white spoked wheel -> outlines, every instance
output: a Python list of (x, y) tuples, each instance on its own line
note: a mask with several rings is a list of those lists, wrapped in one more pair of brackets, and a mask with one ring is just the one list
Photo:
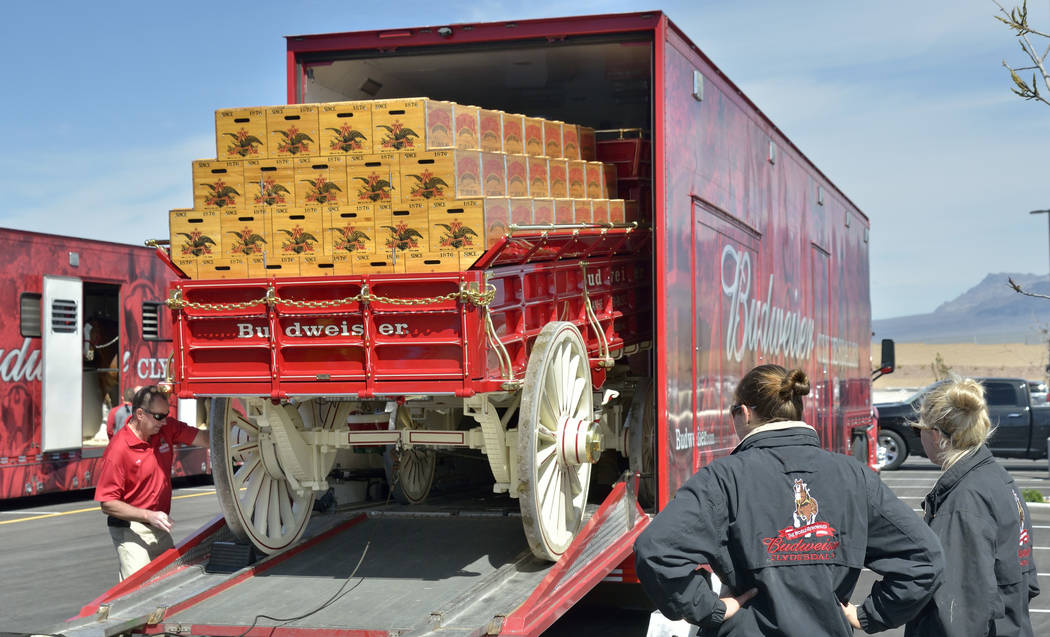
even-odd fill
[(556, 561), (565, 552), (582, 526), (592, 465), (601, 453), (601, 444), (593, 418), (593, 399), (589, 363), (583, 339), (575, 326), (567, 322), (556, 322), (545, 325), (533, 345), (525, 377), (518, 423), (518, 492), (525, 533), (532, 551), (538, 558)]
[(214, 483), (227, 524), (236, 537), (250, 541), (261, 551), (270, 554), (290, 546), (300, 538), (310, 517), (314, 500), (314, 491), (298, 492), (292, 488), (281, 467), (274, 444), (260, 434), (260, 426), (263, 422), (261, 399), (249, 398), (236, 399), (218, 398), (212, 400), (211, 422), (211, 447)]
[(637, 401), (638, 408), (642, 409), (641, 416), (637, 421), (638, 425), (629, 432), (629, 463), (631, 471), (642, 476), (639, 481), (637, 496), (640, 504), (644, 507), (654, 505), (656, 498), (656, 462), (655, 397), (652, 383), (647, 382), (638, 390), (646, 392)]
[[(437, 453), (433, 448), (415, 447), (399, 450), (391, 445), (384, 452), (384, 466), (386, 478), (394, 499), (403, 504), (419, 504), (425, 501), (432, 488), (435, 473)], [(396, 417), (397, 426), (401, 429), (414, 429), (414, 424), (406, 408), (399, 408)]]
[(394, 498), (403, 504), (419, 504), (425, 501), (431, 490), (434, 478), (437, 454), (434, 449), (415, 447), (399, 451), (391, 446), (384, 454), (386, 476)]

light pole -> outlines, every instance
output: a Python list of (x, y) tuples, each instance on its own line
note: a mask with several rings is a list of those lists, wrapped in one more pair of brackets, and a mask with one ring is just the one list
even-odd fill
[(1033, 215), (1040, 214), (1047, 214), (1048, 224), (1048, 238), (1050, 238), (1050, 209), (1044, 209), (1040, 210), (1034, 210), (1029, 213)]
[[(1048, 224), (1048, 237), (1050, 237), (1050, 209), (1044, 209), (1040, 210), (1034, 210), (1029, 213), (1033, 215), (1040, 214), (1047, 214)], [(1048, 338), (1048, 363), (1045, 369), (1045, 377), (1050, 377), (1050, 338)], [(1048, 439), (1048, 444), (1050, 444), (1050, 439)]]

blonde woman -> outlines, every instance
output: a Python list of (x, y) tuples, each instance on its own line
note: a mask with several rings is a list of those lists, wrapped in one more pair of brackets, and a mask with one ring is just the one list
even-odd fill
[[(731, 455), (714, 461), (687, 481), (670, 504), (659, 513), (635, 543), (637, 573), (645, 590), (665, 616), (701, 626), (703, 635), (736, 636), (777, 635), (817, 637), (853, 635), (853, 625), (874, 633), (902, 624), (926, 606), (944, 565), (940, 546), (930, 529), (878, 479), (877, 475), (850, 457), (822, 450), (817, 432), (803, 421), (803, 398), (811, 389), (804, 371), (765, 364), (748, 372), (737, 387), (730, 413), (741, 441)], [(865, 566), (884, 576), (861, 606), (846, 605)], [(700, 567), (707, 564), (724, 584), (721, 593), (712, 589)]]
[(1032, 636), (1033, 632), (1029, 616), (1029, 600), (1039, 594), (1028, 510), (1010, 475), (997, 463), (985, 443), (992, 431), (982, 385), (973, 379), (952, 379), (933, 390), (924, 398), (917, 427), (926, 456), (944, 471), (923, 503), (926, 521), (942, 542), (947, 560), (943, 584), (927, 607), (907, 625), (906, 636)]

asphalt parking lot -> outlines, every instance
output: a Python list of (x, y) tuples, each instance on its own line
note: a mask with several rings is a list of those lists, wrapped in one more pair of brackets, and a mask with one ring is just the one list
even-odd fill
[[(36, 632), (55, 627), (116, 583), (116, 556), (102, 517), (89, 491), (48, 497), (23, 499), (0, 504), (0, 538), (3, 542), (0, 567), (0, 634)], [(600, 634), (604, 637), (644, 635), (647, 614), (629, 609), (618, 610), (584, 604), (574, 609), (547, 633), (554, 635)], [(1040, 584), (1045, 592), (1032, 603), (1032, 620), (1035, 634), (1050, 634), (1050, 504), (1031, 507), (1036, 562), (1040, 567)], [(209, 485), (182, 484), (175, 490), (172, 515), (176, 523), (174, 533), (176, 542), (212, 519), (218, 512), (218, 504)], [(882, 474), (886, 483), (920, 515), (919, 504), (939, 476), (939, 470), (923, 458), (909, 459), (900, 470)], [(1046, 461), (1006, 461), (1002, 461), (1022, 489), (1036, 489), (1050, 497), (1050, 484)], [(864, 572), (853, 601), (862, 601), (876, 575)], [(902, 635), (901, 629), (881, 634)]]

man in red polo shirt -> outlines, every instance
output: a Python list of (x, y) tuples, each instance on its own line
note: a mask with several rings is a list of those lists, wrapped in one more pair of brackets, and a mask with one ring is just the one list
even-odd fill
[(146, 386), (136, 393), (132, 402), (132, 414), (126, 425), (114, 434), (103, 456), (94, 498), (101, 503), (120, 562), (120, 579), (123, 580), (174, 545), (170, 531), (174, 524), (169, 516), (172, 496), (171, 473), (175, 444), (209, 446), (209, 436), (207, 431), (194, 428), (168, 415), (170, 405), (167, 395), (155, 386)]

